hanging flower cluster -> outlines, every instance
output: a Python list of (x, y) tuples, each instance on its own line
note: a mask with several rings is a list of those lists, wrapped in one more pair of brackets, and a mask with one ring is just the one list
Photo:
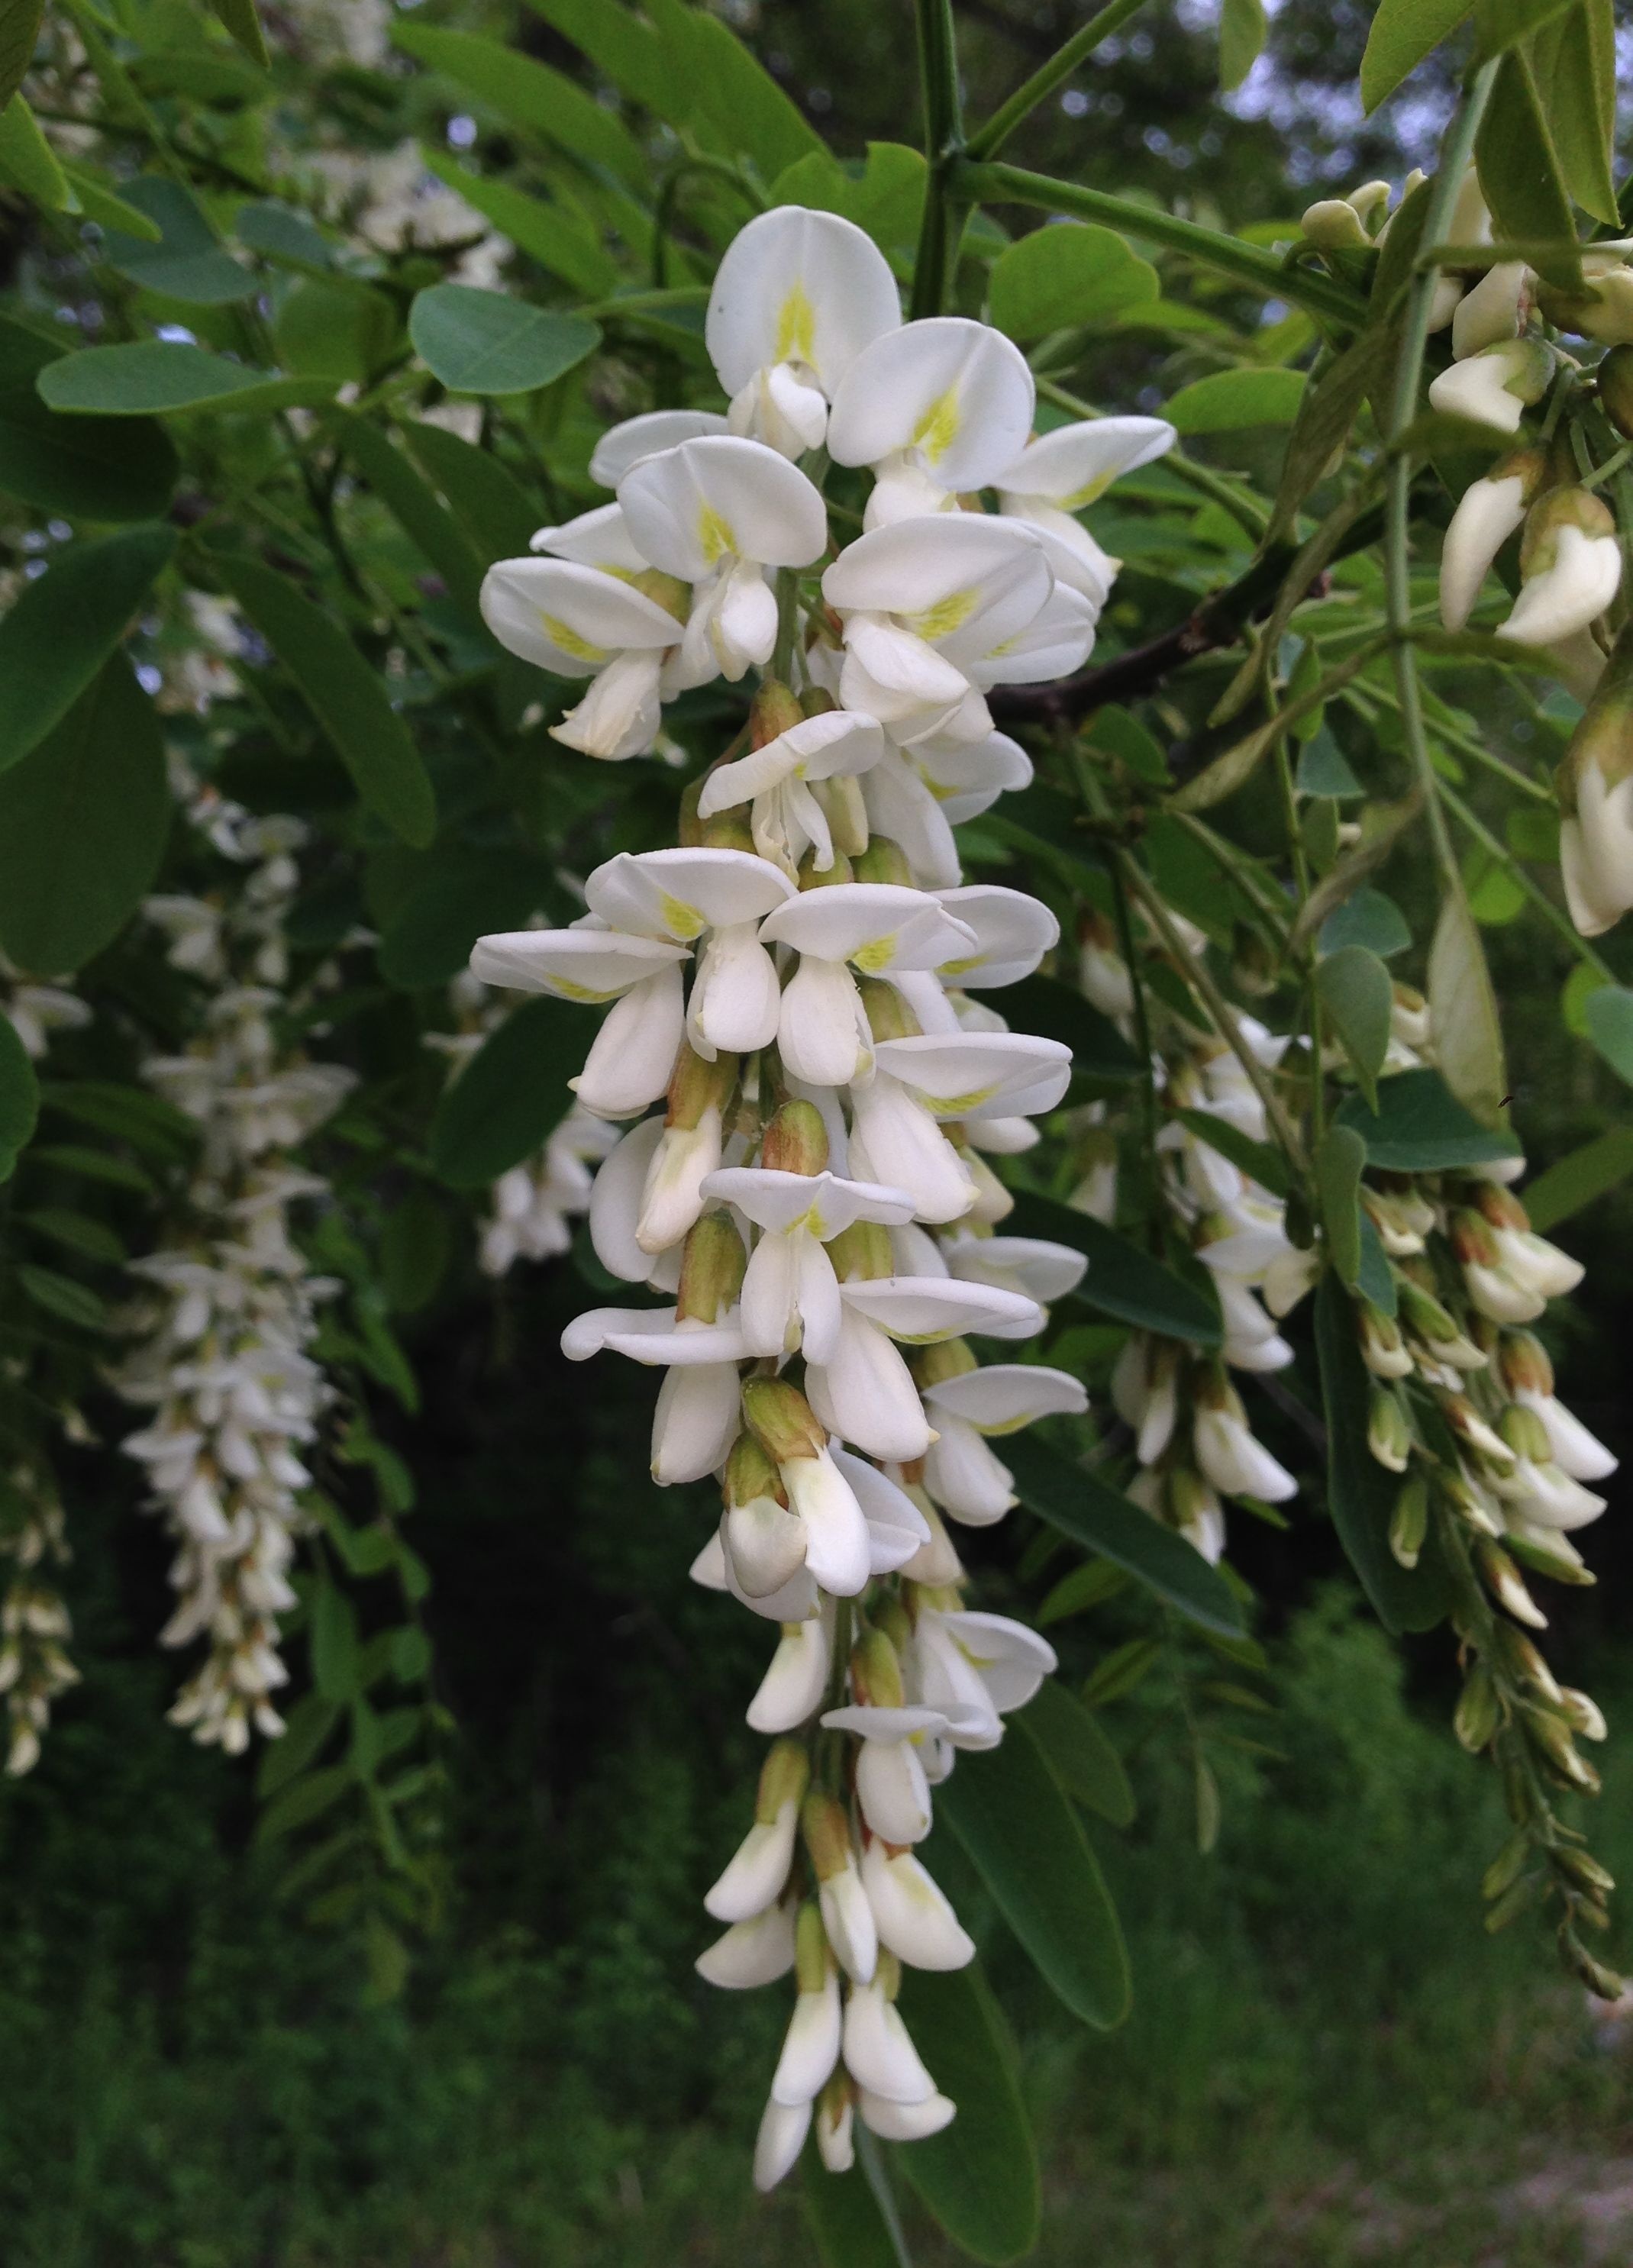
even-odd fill
[(9, 1727), (5, 1771), (13, 1778), (27, 1773), (38, 1761), (54, 1701), (80, 1680), (65, 1648), (72, 1630), (67, 1609), (50, 1572), (66, 1565), (70, 1556), (62, 1507), (53, 1480), (43, 1462), (31, 1456), (16, 1464), (0, 1487), (0, 1553), (11, 1565), (0, 1603), (0, 1692), (4, 1697)]
[(239, 869), (232, 886), (208, 898), (173, 895), (149, 900), (146, 912), (171, 939), (169, 960), (210, 988), (199, 1033), (184, 1054), (149, 1058), (143, 1078), (201, 1128), (201, 1152), (171, 1243), (131, 1265), (151, 1288), (127, 1319), (136, 1342), (114, 1381), (121, 1395), (153, 1414), (123, 1447), (145, 1469), (158, 1509), (178, 1544), (170, 1575), (179, 1602), (161, 1637), (171, 1646), (205, 1638), (208, 1651), (169, 1713), (200, 1741), (241, 1752), (254, 1727), (270, 1737), (283, 1728), (271, 1697), (288, 1676), (278, 1653), (278, 1615), (296, 1602), (288, 1578), (310, 1474), (303, 1459), (329, 1394), (309, 1348), (326, 1283), (313, 1278), (290, 1230), (292, 1207), (325, 1191), (321, 1178), (291, 1163), (288, 1155), (332, 1113), (353, 1083), (349, 1071), (309, 1062), (277, 1034), (289, 968), (283, 920), (299, 880), (295, 855), (305, 830), (292, 819), (254, 817), (208, 792), (191, 795), (189, 816), (214, 848)]
[[(471, 964), (482, 980), (609, 1007), (573, 1089), (593, 1118), (630, 1123), (594, 1179), (589, 1230), (603, 1266), (668, 1302), (592, 1311), (564, 1335), (570, 1359), (609, 1350), (662, 1371), (651, 1461), (660, 1486), (720, 1476), (724, 1512), (692, 1572), (781, 1628), (748, 1722), (773, 1736), (750, 1833), (706, 1900), (726, 1933), (698, 1964), (714, 1983), (746, 1987), (795, 1972), (798, 1999), (756, 2149), (755, 2179), (769, 2188), (791, 2167), (813, 2122), (828, 2166), (850, 2164), (852, 2118), (894, 2139), (931, 2134), (954, 2116), (894, 2007), (901, 1967), (955, 1968), (974, 1948), (916, 1853), (960, 1747), (990, 1748), (1055, 1662), (1048, 1645), (1019, 1624), (963, 1606), (963, 1570), (945, 1524), (997, 1521), (1016, 1499), (991, 1437), (1085, 1403), (1076, 1380), (1032, 1364), (979, 1364), (965, 1336), (1025, 1340), (1085, 1264), (1066, 1248), (994, 1233), (1012, 1203), (986, 1159), (1026, 1149), (1068, 1086), (1069, 1049), (1009, 1029), (987, 995), (1031, 972), (1058, 941), (1054, 917), (1014, 889), (962, 886), (952, 827), (1031, 776), (1023, 751), (993, 728), (986, 692), (1079, 667), (1115, 569), (1072, 515), (1119, 470), (1159, 453), (1173, 434), (1155, 419), (1104, 420), (1030, 439), (1035, 396), (1025, 358), (983, 324), (952, 317), (902, 324), (893, 276), (868, 237), (833, 215), (783, 208), (745, 228), (720, 264), (706, 331), (729, 413), (653, 412), (608, 432), (591, 464), (617, 500), (534, 538), (535, 556), (489, 571), (483, 612), (510, 650), (589, 687), (555, 736), (595, 757), (624, 760), (653, 748), (665, 702), (690, 686), (761, 673), (746, 732), (687, 793), (677, 846), (614, 858), (587, 878), (585, 915), (570, 928), (484, 938)], [(854, 540), (835, 541), (823, 485), (834, 466), (872, 475)]]

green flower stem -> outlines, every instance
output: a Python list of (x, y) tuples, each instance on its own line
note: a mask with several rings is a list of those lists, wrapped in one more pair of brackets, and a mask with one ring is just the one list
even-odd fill
[(955, 190), (953, 173), (964, 147), (955, 34), (950, 0), (917, 0), (916, 17), (929, 176), (915, 269), (910, 314), (913, 319), (938, 315), (944, 310), (966, 215), (974, 199)]
[(1438, 788), (1441, 798), (1466, 830), (1494, 858), (1497, 860), (1582, 962), (1613, 984), (1618, 981), (1613, 970), (1590, 942), (1578, 932), (1567, 912), (1553, 901), (1503, 843), (1452, 788), (1442, 780)]
[(953, 167), (957, 192), (969, 202), (1021, 204), (1098, 223), (1178, 254), (1260, 292), (1264, 298), (1291, 301), (1335, 323), (1357, 329), (1366, 320), (1367, 303), (1345, 285), (1313, 270), (1289, 270), (1274, 256), (1232, 236), (1174, 217), (1157, 208), (1002, 164), (975, 164), (966, 158)]
[[(1447, 891), (1461, 898), (1462, 883), (1426, 738), (1416, 658), (1405, 634), (1411, 618), (1410, 499), (1413, 469), (1410, 453), (1399, 445), (1416, 416), (1436, 279), (1433, 269), (1416, 274), (1409, 288), (1389, 414), (1388, 439), (1393, 451), (1386, 481), (1385, 574), (1387, 610), (1392, 633), (1401, 718), (1407, 748), (1427, 806), (1435, 850)], [(1442, 145), (1439, 166), (1431, 187), (1423, 233), (1438, 240), (1454, 208), (1483, 110), (1495, 79), (1496, 64), (1487, 64), (1472, 79)]]
[(1113, 0), (1088, 20), (1005, 101), (969, 140), (969, 155), (975, 159), (991, 159), (1014, 130), (1061, 85), (1093, 51), (1139, 10), (1144, 0)]

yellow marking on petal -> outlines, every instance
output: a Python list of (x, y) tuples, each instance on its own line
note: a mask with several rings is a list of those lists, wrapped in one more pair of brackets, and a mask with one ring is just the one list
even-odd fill
[(876, 974), (886, 967), (894, 957), (897, 943), (897, 933), (893, 932), (882, 937), (872, 939), (857, 950), (850, 957), (856, 967), (868, 974)]
[(945, 962), (938, 967), (938, 974), (945, 978), (953, 978), (982, 967), (987, 957), (982, 953)]
[(1007, 1420), (984, 1423), (976, 1425), (975, 1429), (986, 1438), (1001, 1438), (1025, 1429), (1034, 1421), (1033, 1414), (1027, 1413)]
[(593, 989), (561, 976), (552, 976), (547, 981), (556, 996), (565, 1000), (587, 1005), (603, 1005), (617, 998), (624, 988), (620, 986), (609, 990)]
[(575, 659), (594, 666), (600, 666), (610, 659), (610, 650), (598, 646), (585, 638), (557, 617), (541, 612), (540, 622), (545, 635), (563, 652)]
[(901, 618), (913, 632), (925, 641), (932, 644), (953, 634), (970, 617), (978, 604), (980, 594), (976, 589), (967, 589), (951, 593), (917, 615), (906, 615)]
[(1094, 503), (1108, 488), (1114, 475), (1108, 472), (1096, 476), (1082, 488), (1070, 496), (1060, 500), (1059, 508), (1070, 512), (1081, 510)]
[(784, 299), (778, 315), (774, 360), (780, 362), (797, 360), (812, 365), (814, 362), (815, 312), (801, 284), (797, 283)]
[(910, 1345), (928, 1345), (938, 1344), (959, 1334), (950, 1328), (942, 1328), (922, 1333), (910, 1333), (894, 1325), (882, 1326), (889, 1336), (900, 1344)]
[(956, 388), (949, 388), (929, 405), (913, 431), (912, 440), (933, 466), (960, 433), (961, 420)]
[(991, 1100), (997, 1091), (997, 1082), (963, 1095), (952, 1096), (927, 1094), (927, 1099), (935, 1111), (943, 1116), (960, 1117), (979, 1106)]
[(697, 537), (707, 564), (712, 567), (725, 556), (738, 553), (739, 548), (733, 529), (729, 522), (711, 506), (704, 504), (700, 511), (697, 524)]
[(659, 892), (659, 915), (666, 926), (677, 939), (690, 939), (699, 935), (705, 925), (704, 918), (696, 908), (667, 894)]

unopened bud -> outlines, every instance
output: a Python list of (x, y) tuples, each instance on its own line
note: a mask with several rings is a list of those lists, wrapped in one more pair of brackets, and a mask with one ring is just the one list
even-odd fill
[(1557, 1846), (1551, 1853), (1554, 1865), (1576, 1886), (1599, 1897), (1607, 1897), (1615, 1888), (1615, 1877), (1585, 1850), (1578, 1845)]
[(703, 841), (703, 823), (698, 815), (698, 807), (706, 777), (706, 774), (687, 783), (680, 792), (679, 818), (679, 841), (681, 847), (691, 848), (700, 847)]
[(905, 1705), (905, 1690), (900, 1661), (894, 1645), (882, 1628), (875, 1626), (865, 1630), (851, 1653), (850, 1668), (852, 1685), (857, 1702), (869, 1706), (900, 1708)]
[(687, 1044), (683, 1044), (669, 1086), (666, 1127), (683, 1130), (695, 1130), (710, 1108), (723, 1115), (737, 1082), (738, 1057), (721, 1052), (713, 1062), (707, 1061)]
[(1501, 1712), (1494, 1683), (1484, 1665), (1475, 1664), (1467, 1674), (1453, 1716), (1453, 1731), (1460, 1743), (1472, 1755), (1484, 1750), (1496, 1730)]
[(796, 1922), (795, 1946), (795, 1971), (798, 1991), (802, 1993), (819, 1993), (825, 1990), (832, 1962), (827, 1935), (817, 1903), (808, 1900), (802, 1904)]
[(1533, 1848), (1530, 1837), (1522, 1831), (1512, 1834), (1486, 1871), (1482, 1881), (1482, 1896), (1488, 1902), (1502, 1896), (1519, 1877), (1526, 1867)]
[(788, 686), (772, 678), (761, 682), (752, 702), (750, 711), (750, 737), (752, 747), (757, 751), (802, 721), (805, 712), (799, 701)]
[(851, 1867), (854, 1859), (849, 1818), (845, 1808), (833, 1796), (814, 1790), (805, 1797), (800, 1822), (806, 1849), (819, 1881), (828, 1881)]
[(1531, 1639), (1511, 1624), (1503, 1622), (1496, 1624), (1498, 1655), (1510, 1675), (1530, 1684), (1556, 1705), (1563, 1701), (1563, 1692), (1556, 1682), (1544, 1657)]
[(744, 1419), (764, 1452), (779, 1467), (803, 1459), (815, 1459), (827, 1449), (828, 1434), (802, 1394), (786, 1380), (757, 1377), (746, 1381), (742, 1395)]
[(701, 824), (701, 831), (696, 839), (702, 847), (731, 850), (757, 856), (751, 826), (747, 813), (741, 807), (732, 807), (715, 814)]
[(1380, 1385), (1372, 1386), (1369, 1406), (1368, 1446), (1373, 1459), (1391, 1472), (1404, 1473), (1411, 1455), (1413, 1444), (1410, 1425), (1399, 1396)]
[(728, 1458), (724, 1474), (724, 1496), (728, 1507), (747, 1505), (767, 1497), (786, 1505), (776, 1467), (752, 1433), (740, 1433)]
[(1497, 1349), (1497, 1366), (1503, 1384), (1510, 1395), (1526, 1390), (1551, 1396), (1556, 1387), (1552, 1364), (1541, 1341), (1532, 1332), (1518, 1329), (1504, 1329), (1500, 1336)]
[(1534, 1629), (1547, 1628), (1547, 1618), (1534, 1603), (1512, 1557), (1501, 1546), (1487, 1537), (1477, 1537), (1474, 1548), (1476, 1565), (1486, 1587), (1501, 1606), (1519, 1622)]
[(899, 843), (886, 836), (873, 835), (864, 853), (853, 865), (854, 877), (858, 882), (913, 887), (912, 872), (905, 853)]
[(1419, 1338), (1433, 1347), (1460, 1336), (1456, 1321), (1437, 1298), (1416, 1284), (1410, 1274), (1402, 1270), (1398, 1284), (1399, 1304), (1409, 1325)]
[(910, 1365), (916, 1382), (923, 1390), (978, 1369), (978, 1361), (966, 1341), (960, 1338), (952, 1338), (914, 1350)]
[(1607, 2002), (1620, 2001), (1626, 1989), (1625, 1980), (1618, 1974), (1592, 1956), (1571, 1932), (1561, 1932), (1561, 1945), (1565, 1957), (1580, 1981), (1589, 1991)]
[(800, 696), (800, 708), (804, 717), (810, 718), (833, 712), (840, 706), (833, 695), (822, 687), (813, 684), (805, 688)]
[(1585, 252), (1581, 262), (1582, 287), (1558, 287), (1539, 279), (1536, 291), (1537, 306), (1547, 320), (1560, 328), (1614, 347), (1633, 342), (1633, 272), (1621, 258)]
[(913, 1631), (911, 1619), (902, 1601), (899, 1598), (887, 1596), (869, 1609), (874, 1625), (887, 1636), (899, 1656), (911, 1643)]
[(1588, 628), (1615, 599), (1621, 580), (1622, 560), (1614, 518), (1600, 496), (1582, 487), (1556, 488), (1542, 497), (1527, 515), (1520, 554), (1521, 592), (1497, 635), (1530, 645), (1551, 646)]
[(1541, 1889), (1541, 1879), (1534, 1874), (1523, 1874), (1490, 1903), (1484, 1919), (1484, 1926), (1489, 1933), (1497, 1933), (1535, 1902)]
[(1454, 364), (1433, 380), (1429, 390), (1430, 407), (1441, 414), (1460, 416), (1510, 434), (1519, 431), (1523, 407), (1541, 400), (1552, 378), (1555, 364), (1553, 350), (1538, 338), (1516, 338), (1499, 342)]
[(1545, 1709), (1527, 1709), (1523, 1718), (1526, 1732), (1552, 1772), (1566, 1785), (1587, 1793), (1597, 1793), (1600, 1786), (1599, 1775), (1577, 1751), (1570, 1728), (1561, 1719)]
[(1301, 229), (1306, 241), (1322, 250), (1370, 249), (1372, 241), (1358, 213), (1347, 199), (1322, 199), (1306, 208), (1301, 217)]
[(1633, 345), (1618, 345), (1612, 348), (1599, 363), (1594, 374), (1600, 405), (1613, 427), (1625, 438), (1633, 438)]
[(760, 1162), (764, 1169), (811, 1176), (821, 1174), (829, 1165), (830, 1148), (827, 1125), (814, 1103), (798, 1098), (783, 1104), (773, 1115), (763, 1133)]
[(1578, 1689), (1562, 1688), (1558, 1690), (1558, 1701), (1567, 1719), (1574, 1730), (1583, 1736), (1600, 1743), (1607, 1738), (1608, 1727), (1602, 1712), (1590, 1696)]
[(1427, 1532), (1430, 1498), (1427, 1482), (1420, 1474), (1409, 1476), (1396, 1498), (1389, 1531), (1390, 1551), (1399, 1565), (1409, 1570), (1416, 1567)]
[[(870, 844), (870, 829), (864, 798), (860, 782), (854, 775), (844, 774), (807, 783), (827, 820), (835, 850), (855, 860), (868, 850)], [(878, 879), (855, 872), (855, 880)]]
[(1497, 1430), (1502, 1439), (1517, 1457), (1536, 1464), (1545, 1464), (1551, 1461), (1551, 1447), (1546, 1427), (1535, 1411), (1517, 1403), (1510, 1403), (1504, 1408), (1497, 1420)]
[(796, 1741), (781, 1739), (774, 1742), (763, 1763), (758, 1787), (755, 1812), (756, 1824), (773, 1825), (786, 1805), (799, 1805), (805, 1794), (810, 1775), (809, 1757), (805, 1748)]
[(1412, 1356), (1407, 1349), (1398, 1322), (1364, 1301), (1357, 1302), (1359, 1340), (1364, 1364), (1374, 1377), (1390, 1379), (1409, 1376), (1415, 1366)]
[(676, 1309), (676, 1321), (715, 1323), (739, 1296), (747, 1261), (739, 1233), (728, 1213), (717, 1211), (703, 1215), (688, 1233), (683, 1248)]
[(1494, 1234), (1482, 1215), (1473, 1208), (1466, 1207), (1452, 1211), (1447, 1223), (1447, 1234), (1456, 1257), (1461, 1265), (1494, 1269), (1501, 1265), (1501, 1254)]
[(872, 1038), (876, 1042), (921, 1035), (922, 1027), (915, 1013), (897, 988), (881, 978), (862, 976), (857, 979)]
[(826, 1248), (839, 1281), (876, 1280), (892, 1276), (896, 1270), (888, 1228), (879, 1223), (857, 1220), (828, 1242)]
[(830, 864), (825, 867), (818, 866), (816, 849), (808, 850), (799, 863), (797, 874), (798, 887), (801, 893), (823, 887), (849, 884), (853, 879), (850, 859), (836, 845), (833, 851)]

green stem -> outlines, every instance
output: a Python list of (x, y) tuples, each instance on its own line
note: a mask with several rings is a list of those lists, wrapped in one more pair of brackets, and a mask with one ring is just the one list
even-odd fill
[[(1553, 791), (1484, 747), (1478, 740), (1438, 719), (1425, 719), (1426, 730), (1449, 749), (1476, 762), (1537, 802), (1553, 803)], [(1352, 688), (1343, 697), (1366, 715), (1366, 703), (1375, 701), (1399, 713), (1400, 700), (1385, 687), (1370, 683)]]
[[(1432, 839), (1446, 890), (1461, 898), (1461, 879), (1438, 791), (1440, 784), (1430, 756), (1415, 654), (1405, 635), (1411, 618), (1409, 527), (1412, 464), (1410, 453), (1398, 445), (1416, 417), (1436, 283), (1431, 269), (1414, 276), (1409, 290), (1390, 408), (1388, 435), (1392, 453), (1386, 481), (1385, 581), (1403, 736), (1429, 811)], [(1432, 241), (1440, 238), (1454, 207), (1497, 66), (1489, 63), (1474, 77), (1448, 131), (1431, 193), (1423, 232)]]
[(969, 155), (975, 159), (991, 159), (1018, 126), (1074, 72), (1079, 64), (1140, 9), (1144, 0), (1109, 0), (1109, 4), (1090, 18), (1005, 101), (969, 141)]
[(1171, 250), (1259, 291), (1264, 298), (1292, 301), (1336, 323), (1357, 328), (1366, 320), (1367, 303), (1348, 287), (1320, 273), (1287, 270), (1273, 255), (1232, 236), (1175, 217), (1151, 206), (1002, 164), (975, 164), (965, 158), (954, 167), (957, 193), (970, 202), (1020, 204), (1089, 220)]
[(910, 314), (915, 319), (939, 314), (944, 309), (965, 215), (973, 199), (954, 195), (952, 175), (964, 145), (954, 26), (949, 0), (917, 0), (916, 17), (929, 176), (916, 263)]
[(1584, 964), (1593, 969), (1609, 983), (1617, 982), (1614, 972), (1596, 949), (1578, 932), (1567, 912), (1553, 901), (1501, 841), (1450, 786), (1442, 781), (1438, 793), (1462, 826), (1501, 865)]

